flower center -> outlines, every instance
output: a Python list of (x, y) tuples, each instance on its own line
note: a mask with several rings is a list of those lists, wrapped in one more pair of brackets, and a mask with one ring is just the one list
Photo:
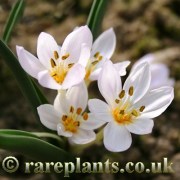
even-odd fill
[(76, 111), (75, 110), (73, 106), (71, 106), (69, 112), (69, 114), (67, 115), (63, 115), (62, 118), (62, 123), (64, 126), (65, 131), (69, 131), (70, 132), (75, 133), (77, 132), (82, 120), (86, 120), (84, 121), (88, 120), (88, 114), (86, 112), (82, 114), (82, 108), (78, 107)]
[(129, 96), (127, 99), (126, 101), (122, 102), (122, 100), (124, 97), (126, 92), (123, 89), (119, 94), (119, 96), (115, 101), (117, 105), (117, 106), (114, 110), (113, 108), (112, 114), (114, 118), (115, 122), (116, 122), (121, 125), (126, 125), (134, 122), (133, 121), (133, 120), (138, 117), (145, 108), (145, 106), (141, 106), (139, 109), (135, 109), (131, 107), (131, 102), (130, 104), (129, 98), (131, 96), (133, 96), (134, 92), (134, 88), (132, 85), (129, 89), (128, 94)]
[(89, 59), (88, 63), (86, 67), (86, 71), (85, 80), (88, 80), (92, 72), (93, 70), (94, 72), (94, 68), (95, 69), (97, 64), (101, 61), (103, 57), (100, 53), (101, 52), (96, 52), (93, 57), (93, 62), (92, 59)]
[(62, 84), (69, 70), (74, 64), (75, 63), (70, 63), (68, 64), (64, 62), (70, 55), (69, 54), (69, 53), (66, 54), (61, 57), (61, 60), (59, 60), (59, 55), (57, 51), (54, 51), (54, 58), (52, 58), (50, 59), (51, 67), (52, 67), (50, 71), (51, 78), (52, 76), (53, 78), (58, 84)]

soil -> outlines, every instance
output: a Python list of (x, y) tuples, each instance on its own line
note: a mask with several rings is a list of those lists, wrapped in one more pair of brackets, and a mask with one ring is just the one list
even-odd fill
[[(116, 51), (112, 58), (114, 62), (130, 59), (132, 64), (138, 59), (148, 53), (154, 53), (158, 61), (165, 63), (170, 67), (171, 77), (175, 79), (175, 98), (169, 108), (162, 115), (155, 119), (155, 125), (151, 134), (142, 136), (133, 135), (133, 143), (130, 149), (124, 152), (118, 153), (112, 153), (107, 151), (102, 144), (93, 146), (87, 149), (80, 155), (84, 161), (97, 161), (103, 162), (108, 159), (112, 162), (120, 162), (122, 165), (129, 161), (134, 162), (161, 162), (165, 156), (171, 162), (173, 162), (173, 168), (175, 172), (170, 174), (162, 173), (158, 173), (154, 174), (150, 173), (116, 174), (85, 174), (82, 179), (110, 179), (141, 179), (164, 180), (180, 180), (180, 113), (180, 51), (180, 0), (112, 0), (108, 7), (102, 26), (102, 30), (113, 27), (117, 37), (117, 44)], [(23, 17), (14, 29), (9, 46), (15, 54), (16, 45), (22, 46), (33, 54), (36, 54), (36, 45), (38, 36), (42, 31), (47, 32), (54, 36), (58, 43), (61, 45), (64, 39), (76, 26), (80, 26), (86, 24), (87, 17), (91, 7), (92, 0), (82, 1), (84, 0), (50, 0), (27, 0)], [(0, 129), (13, 129), (24, 130), (32, 132), (39, 130), (38, 122), (33, 114), (31, 107), (23, 96), (14, 77), (2, 58), (0, 58)], [(0, 168), (0, 180), (26, 179), (33, 180), (56, 179), (56, 175), (45, 175), (41, 174), (35, 175), (25, 175), (21, 170), (15, 174), (5, 174)], [(3, 28), (6, 22), (11, 9), (15, 1), (13, 0), (0, 0), (0, 35), (3, 35)], [(28, 158), (17, 153), (0, 150), (0, 162), (7, 156), (14, 154), (24, 162)], [(41, 88), (48, 98), (51, 104), (57, 92)], [(89, 89), (92, 96), (97, 96), (97, 86), (94, 82)], [(82, 178), (81, 174), (76, 177)]]

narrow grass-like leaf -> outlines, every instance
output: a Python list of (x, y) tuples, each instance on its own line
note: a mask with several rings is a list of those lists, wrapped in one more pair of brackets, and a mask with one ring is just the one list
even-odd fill
[(2, 56), (5, 61), (15, 76), (23, 93), (30, 103), (35, 113), (37, 113), (37, 112), (36, 108), (40, 105), (48, 102), (46, 101), (48, 100), (42, 100), (42, 97), (41, 100), (37, 93), (37, 87), (35, 88), (31, 80), (24, 71), (20, 65), (17, 59), (10, 49), (7, 46), (1, 39), (0, 41), (0, 56)]
[(19, 20), (22, 17), (25, 5), (25, 1), (23, 0), (18, 0), (13, 7), (11, 11), (8, 19), (4, 29), (3, 38), (4, 42), (8, 43), (11, 36), (11, 34), (13, 30), (15, 25)]
[(0, 148), (3, 149), (11, 151), (20, 153), (32, 159), (37, 161), (54, 162), (58, 162), (72, 161), (72, 156), (65, 151), (47, 142), (37, 138), (38, 137), (27, 132), (19, 131), (14, 132), (10, 130), (0, 130)]
[(94, 0), (93, 4), (91, 8), (87, 22), (87, 24), (91, 30), (94, 38), (96, 38), (98, 36), (101, 26), (105, 12), (107, 7), (108, 1), (109, 0)]

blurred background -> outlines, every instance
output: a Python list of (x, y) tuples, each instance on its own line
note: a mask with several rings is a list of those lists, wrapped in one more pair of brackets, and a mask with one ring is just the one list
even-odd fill
[[(168, 109), (162, 115), (155, 119), (155, 126), (152, 134), (141, 136), (133, 135), (133, 143), (130, 149), (121, 153), (112, 153), (107, 151), (103, 145), (96, 145), (84, 151), (80, 156), (82, 160), (92, 162), (105, 161), (109, 158), (111, 162), (116, 161), (123, 165), (127, 162), (144, 162), (146, 163), (156, 161), (161, 162), (165, 156), (172, 162), (175, 173), (171, 174), (116, 174), (84, 174), (82, 179), (100, 179), (105, 180), (122, 179), (142, 179), (165, 180), (180, 180), (180, 84), (180, 0), (111, 0), (108, 6), (102, 27), (102, 31), (112, 27), (114, 28), (117, 38), (117, 42), (116, 51), (112, 58), (113, 61), (131, 60), (132, 64), (141, 57), (149, 53), (154, 53), (158, 61), (166, 63), (170, 69), (170, 76), (175, 79), (175, 99)], [(24, 16), (15, 28), (9, 46), (15, 53), (15, 46), (20, 45), (32, 53), (36, 54), (37, 39), (40, 32), (47, 32), (54, 36), (57, 42), (61, 44), (66, 36), (77, 26), (86, 24), (87, 17), (93, 0), (31, 0), (27, 0)], [(33, 132), (39, 130), (37, 121), (34, 117), (32, 110), (20, 91), (15, 79), (1, 57), (0, 60), (0, 129), (13, 129), (24, 130)], [(0, 168), (0, 180), (16, 179), (20, 180), (27, 179), (34, 180), (55, 179), (55, 175), (25, 175), (21, 170), (14, 175), (6, 175)], [(15, 0), (0, 0), (0, 35), (2, 35), (4, 25)], [(26, 159), (23, 156), (15, 153), (0, 150), (0, 163), (5, 156), (14, 155), (23, 161)], [(42, 89), (47, 96), (51, 104), (55, 96), (55, 92), (46, 89)], [(91, 96), (98, 96), (96, 83), (93, 83), (90, 87)]]

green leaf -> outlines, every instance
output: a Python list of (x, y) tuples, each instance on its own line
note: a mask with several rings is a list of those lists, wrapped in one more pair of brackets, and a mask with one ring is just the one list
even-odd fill
[(23, 131), (11, 130), (0, 130), (0, 148), (3, 149), (11, 151), (20, 153), (34, 160), (39, 161), (56, 162), (60, 161), (58, 162), (72, 161), (72, 156), (65, 151), (49, 143), (38, 138), (39, 137), (28, 132)]
[(23, 0), (18, 0), (13, 7), (10, 13), (8, 20), (4, 29), (3, 38), (4, 42), (8, 43), (12, 32), (14, 28), (14, 27), (20, 18), (22, 17), (25, 5), (25, 1)]
[[(24, 71), (20, 65), (17, 59), (10, 49), (7, 46), (1, 39), (0, 42), (0, 54), (3, 58), (13, 73), (18, 82), (21, 89), (24, 95), (28, 100), (32, 107), (35, 113), (37, 114), (37, 110), (36, 109), (39, 105), (47, 103), (47, 100), (44, 98), (46, 97), (39, 97), (37, 90), (37, 86), (36, 89), (33, 84), (31, 79), (29, 77)], [(41, 96), (43, 96), (42, 94)]]
[[(8, 20), (5, 27), (3, 37), (4, 43), (6, 44), (8, 43), (12, 32), (14, 27), (17, 22), (22, 16), (24, 11), (25, 5), (25, 1), (23, 0), (18, 0), (15, 4), (12, 9)], [(30, 79), (31, 83), (31, 87), (33, 83), (33, 85), (38, 96), (38, 99), (39, 97), (41, 103), (39, 104), (43, 104), (48, 103), (48, 102), (44, 95), (38, 87), (36, 83), (35, 83), (33, 79)], [(22, 73), (20, 74), (25, 74), (25, 73), (21, 68)], [(14, 65), (12, 66), (11, 67), (10, 65), (11, 71), (13, 67), (14, 69)], [(8, 60), (6, 62), (9, 66)], [(16, 61), (18, 61), (17, 58)], [(19, 65), (20, 64), (16, 65), (19, 66)], [(14, 62), (15, 64), (15, 59)]]
[(101, 26), (105, 12), (107, 7), (108, 1), (109, 0), (94, 0), (93, 4), (91, 8), (87, 22), (87, 24), (91, 30), (92, 33), (94, 38), (96, 38), (98, 36)]

